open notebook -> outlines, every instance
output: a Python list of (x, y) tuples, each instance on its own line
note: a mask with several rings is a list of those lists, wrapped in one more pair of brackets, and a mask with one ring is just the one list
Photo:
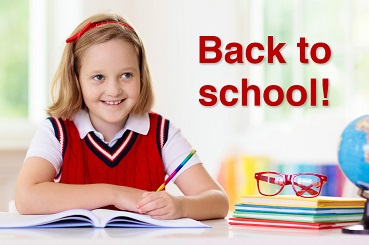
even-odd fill
[(41, 215), (22, 215), (18, 213), (0, 212), (0, 228), (31, 228), (35, 227), (39, 228), (76, 227), (92, 227), (101, 228), (105, 227), (148, 228), (162, 227), (173, 228), (203, 228), (208, 226), (198, 221), (192, 219), (186, 218), (171, 220), (160, 220), (154, 219), (147, 215), (144, 215), (131, 212), (110, 210), (106, 209), (87, 210), (83, 209), (73, 209), (53, 214)]

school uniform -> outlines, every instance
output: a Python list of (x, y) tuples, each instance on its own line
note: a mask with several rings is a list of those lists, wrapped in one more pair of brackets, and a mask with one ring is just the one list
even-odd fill
[[(164, 181), (166, 174), (170, 174), (188, 154), (192, 150), (191, 146), (181, 134), (180, 130), (176, 128), (166, 119), (160, 115), (152, 112), (141, 115), (130, 114), (123, 129), (109, 142), (105, 142), (102, 134), (96, 131), (93, 127), (86, 111), (82, 110), (71, 120), (63, 120), (52, 117), (48, 118), (37, 130), (28, 150), (26, 157), (36, 156), (44, 158), (50, 162), (56, 170), (55, 182), (78, 184), (106, 183), (132, 187), (151, 191), (155, 191)], [(194, 155), (180, 172), (200, 162), (199, 156)]]

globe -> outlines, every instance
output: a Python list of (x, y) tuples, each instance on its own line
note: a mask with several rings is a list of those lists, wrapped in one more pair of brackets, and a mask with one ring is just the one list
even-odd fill
[(364, 115), (354, 120), (346, 126), (341, 135), (338, 148), (338, 159), (339, 165), (341, 169), (347, 178), (359, 188), (365, 190), (369, 190), (369, 115)]

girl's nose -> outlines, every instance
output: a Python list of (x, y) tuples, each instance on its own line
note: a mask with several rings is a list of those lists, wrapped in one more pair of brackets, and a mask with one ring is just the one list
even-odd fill
[(115, 97), (121, 94), (122, 93), (122, 89), (120, 85), (120, 81), (117, 79), (111, 79), (107, 81), (106, 85), (106, 89), (105, 93), (110, 96)]

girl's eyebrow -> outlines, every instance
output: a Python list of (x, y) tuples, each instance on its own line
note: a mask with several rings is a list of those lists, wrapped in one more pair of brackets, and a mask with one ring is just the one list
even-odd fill
[(91, 71), (87, 71), (86, 74), (91, 75), (101, 74), (104, 73), (102, 70), (89, 70)]
[(135, 67), (131, 66), (129, 67), (122, 68), (122, 70), (131, 70), (138, 71), (140, 70)]
[[(139, 73), (140, 71), (139, 69), (131, 66), (129, 67), (122, 68), (121, 67), (120, 72), (124, 72), (123, 73), (128, 71), (135, 72)], [(99, 69), (93, 69), (95, 70), (90, 70), (85, 73), (89, 75), (104, 74), (105, 72), (106, 71)]]

